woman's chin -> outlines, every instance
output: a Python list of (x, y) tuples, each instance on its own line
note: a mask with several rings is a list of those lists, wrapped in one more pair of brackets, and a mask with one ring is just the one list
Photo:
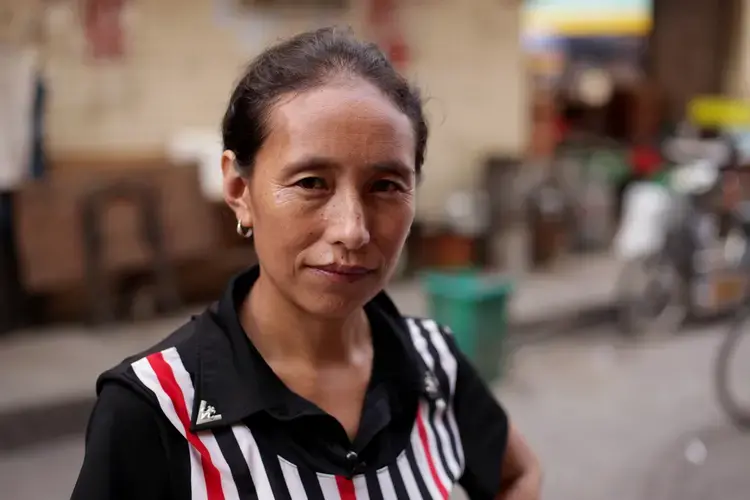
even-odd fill
[(363, 290), (359, 293), (346, 293), (329, 291), (317, 293), (310, 293), (303, 297), (299, 297), (299, 305), (310, 314), (317, 317), (329, 319), (345, 318), (361, 308), (379, 292), (379, 290), (365, 292)]

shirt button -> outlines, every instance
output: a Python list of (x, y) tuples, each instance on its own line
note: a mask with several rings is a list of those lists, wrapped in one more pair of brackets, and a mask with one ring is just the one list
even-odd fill
[(346, 455), (346, 460), (351, 463), (353, 463), (357, 462), (359, 457), (357, 453), (353, 451), (349, 451)]

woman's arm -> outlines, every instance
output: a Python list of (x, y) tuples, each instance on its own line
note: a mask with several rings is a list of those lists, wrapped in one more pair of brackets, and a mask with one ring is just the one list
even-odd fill
[(155, 412), (144, 400), (128, 389), (118, 384), (108, 384), (102, 389), (88, 425), (85, 458), (70, 500), (162, 500), (168, 497), (168, 482), (169, 474), (168, 463), (162, 443), (162, 436)]
[(541, 468), (538, 460), (522, 436), (514, 426), (510, 425), (506, 452), (503, 462), (501, 476), (501, 490), (495, 500), (538, 500), (541, 495)]

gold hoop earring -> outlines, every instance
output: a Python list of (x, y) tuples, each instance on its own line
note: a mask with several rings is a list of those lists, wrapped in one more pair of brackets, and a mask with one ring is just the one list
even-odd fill
[(239, 236), (245, 238), (249, 238), (251, 237), (253, 233), (253, 229), (250, 227), (243, 226), (241, 222), (238, 220), (236, 228), (236, 230)]

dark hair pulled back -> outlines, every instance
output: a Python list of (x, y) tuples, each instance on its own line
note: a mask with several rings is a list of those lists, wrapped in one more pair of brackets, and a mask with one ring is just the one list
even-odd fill
[(300, 34), (267, 49), (252, 61), (233, 91), (222, 125), (224, 149), (235, 153), (238, 165), (244, 174), (250, 174), (257, 154), (267, 135), (267, 122), (271, 108), (286, 94), (305, 91), (324, 85), (339, 76), (351, 76), (358, 77), (376, 86), (413, 124), (416, 141), (415, 172), (420, 173), (424, 160), (428, 131), (419, 91), (398, 73), (379, 48), (374, 44), (361, 41), (355, 38), (350, 30), (328, 27)]

